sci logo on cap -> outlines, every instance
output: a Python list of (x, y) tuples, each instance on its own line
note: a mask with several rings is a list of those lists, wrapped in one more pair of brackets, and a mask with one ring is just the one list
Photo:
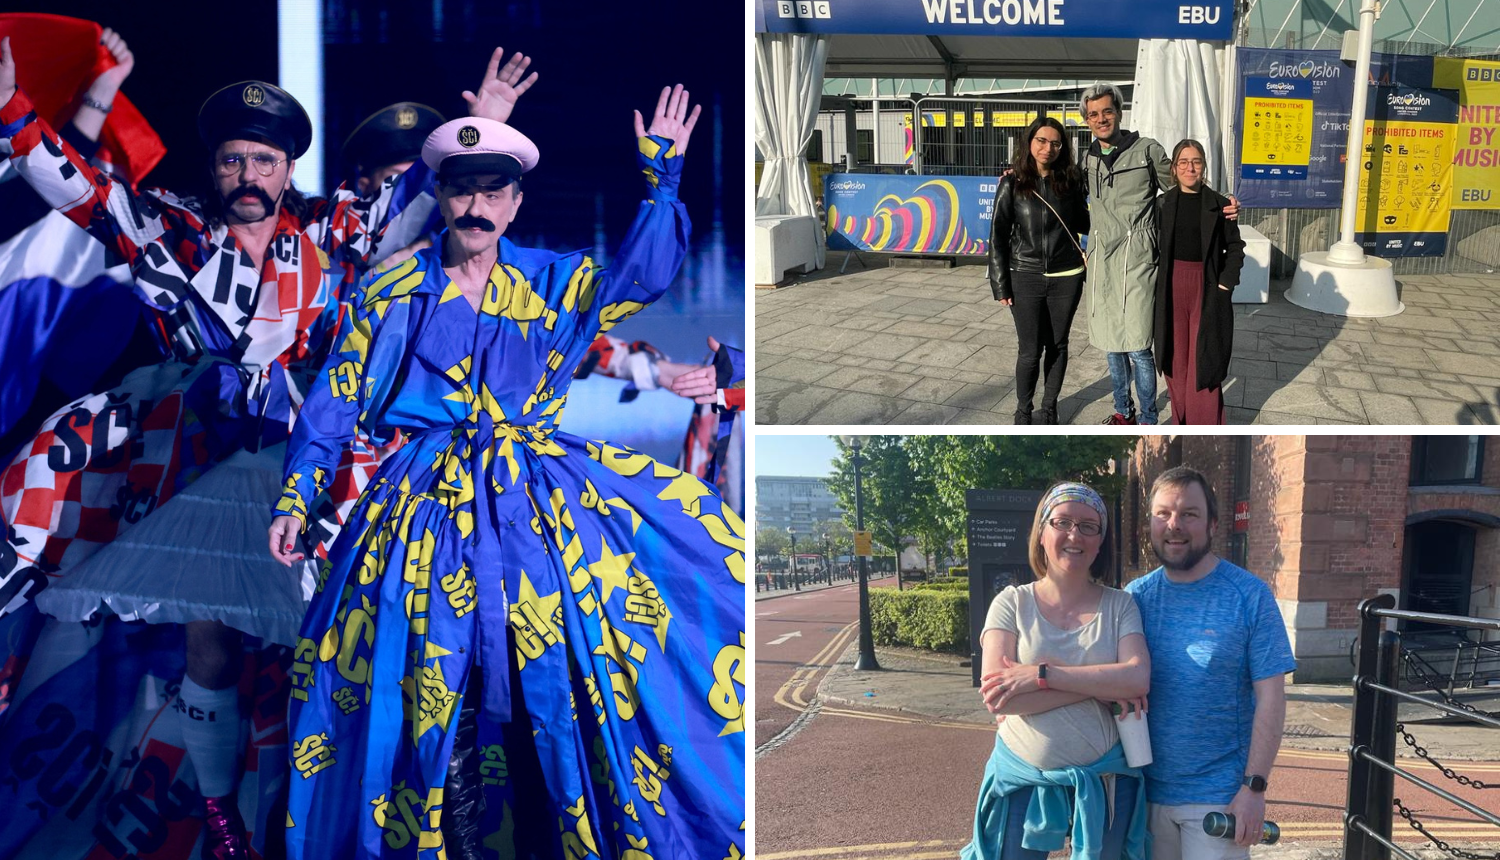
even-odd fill
[(262, 87), (252, 84), (245, 87), (242, 95), (242, 99), (247, 106), (254, 107), (259, 107), (265, 102), (265, 93)]
[(415, 110), (411, 108), (401, 108), (396, 115), (396, 123), (399, 129), (409, 129), (415, 127), (418, 118)]
[(478, 129), (472, 126), (464, 126), (459, 129), (457, 136), (458, 142), (465, 147), (471, 147), (475, 146), (479, 143), (480, 137)]

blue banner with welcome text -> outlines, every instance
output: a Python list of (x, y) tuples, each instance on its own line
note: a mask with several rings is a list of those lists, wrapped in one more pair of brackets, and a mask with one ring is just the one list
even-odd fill
[(1152, 0), (756, 0), (756, 32), (791, 32), (795, 33), (1085, 37), (1144, 39), (1153, 38), (1223, 40), (1232, 38), (1233, 10), (1230, 0), (1203, 0), (1184, 2)]

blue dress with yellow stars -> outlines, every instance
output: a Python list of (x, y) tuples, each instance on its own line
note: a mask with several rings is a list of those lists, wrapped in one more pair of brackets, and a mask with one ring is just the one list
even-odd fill
[(645, 136), (638, 143), (649, 192), (612, 268), (599, 271), (589, 257), (522, 251), (504, 240), (477, 313), (441, 269), (440, 244), (364, 281), (350, 299), (350, 322), (295, 424), (278, 513), (302, 516), (333, 474), (341, 448), (359, 428), (380, 445), (400, 431), (407, 441), (380, 466), (325, 563), (293, 657), (289, 737), (293, 769), (286, 833), (289, 857), (445, 857), (440, 822), (453, 730), (473, 673), (481, 673), (478, 739), (486, 807), (483, 829), (488, 857), (739, 859), (744, 850), (744, 527), (737, 515), (702, 481), (619, 445), (583, 440), (556, 430), (573, 372), (596, 336), (649, 304), (671, 283), (685, 252), (691, 225), (676, 195), (682, 160), (667, 140)]

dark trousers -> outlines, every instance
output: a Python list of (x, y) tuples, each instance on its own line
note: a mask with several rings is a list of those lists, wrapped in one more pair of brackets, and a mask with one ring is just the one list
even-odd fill
[(1055, 413), (1068, 361), (1069, 332), (1082, 294), (1083, 274), (1055, 277), (1012, 271), (1013, 310), (1018, 338), (1018, 351), (1015, 369), (1018, 413), (1030, 415), (1039, 371), (1045, 376), (1041, 408)]

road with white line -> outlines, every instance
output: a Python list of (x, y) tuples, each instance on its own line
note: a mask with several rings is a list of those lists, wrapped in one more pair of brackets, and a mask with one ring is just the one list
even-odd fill
[[(818, 686), (857, 635), (857, 592), (852, 585), (761, 601), (756, 604), (755, 719), (755, 857), (759, 860), (932, 860), (955, 857), (969, 839), (976, 793), (994, 732), (987, 726), (928, 719), (902, 712), (821, 702)], [(1268, 817), (1282, 825), (1283, 845), (1314, 847), (1340, 844), (1347, 758), (1343, 753), (1283, 749), (1278, 757), (1268, 801)], [(1451, 842), (1500, 845), (1500, 833), (1398, 778), (1396, 793), (1434, 832)], [(1485, 809), (1497, 809), (1495, 790), (1482, 791), (1457, 785), (1424, 763), (1403, 761), (1403, 766)], [(1456, 770), (1490, 784), (1500, 783), (1500, 763), (1455, 763)], [(1398, 818), (1394, 828), (1398, 842), (1409, 844), (1423, 841)]]

